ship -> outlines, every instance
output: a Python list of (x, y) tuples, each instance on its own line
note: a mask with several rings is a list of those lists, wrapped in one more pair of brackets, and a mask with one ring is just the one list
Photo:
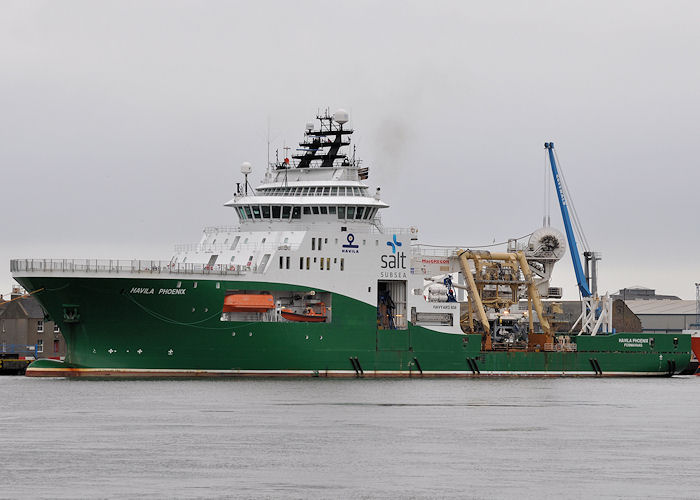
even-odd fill
[(37, 359), (27, 368), (27, 376), (72, 377), (370, 377), (609, 376), (671, 376), (687, 367), (690, 356), (690, 336), (613, 331), (603, 297), (598, 305), (583, 305), (579, 331), (557, 331), (547, 299), (560, 296), (561, 289), (549, 286), (552, 269), (565, 252), (566, 242), (558, 230), (543, 226), (523, 240), (510, 239), (502, 250), (436, 246), (420, 243), (418, 227), (385, 228), (381, 213), (389, 207), (378, 188), (370, 189), (369, 167), (357, 158), (347, 111), (321, 112), (306, 127), (297, 150), (268, 162), (256, 187), (249, 182), (253, 167), (244, 162), (232, 198), (224, 204), (236, 220), (227, 227), (205, 227), (199, 243), (177, 246), (168, 260), (14, 259), (10, 264), (13, 278), (39, 300), (48, 317), (58, 324), (68, 346), (65, 360)]

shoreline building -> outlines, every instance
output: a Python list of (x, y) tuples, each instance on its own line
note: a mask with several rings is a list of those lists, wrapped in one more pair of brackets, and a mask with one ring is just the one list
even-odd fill
[(62, 359), (66, 356), (66, 345), (58, 324), (48, 320), (43, 309), (37, 300), (25, 292), (18, 286), (13, 288), (9, 301), (0, 297), (0, 357), (28, 357)]

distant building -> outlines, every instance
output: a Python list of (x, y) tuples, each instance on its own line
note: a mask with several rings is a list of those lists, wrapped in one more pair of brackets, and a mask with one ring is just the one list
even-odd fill
[(679, 297), (670, 295), (660, 295), (656, 294), (656, 290), (654, 289), (639, 286), (635, 286), (622, 289), (610, 296), (614, 299), (618, 299), (626, 301), (637, 300), (681, 300)]
[(47, 320), (44, 310), (35, 298), (24, 294), (20, 288), (16, 287), (12, 292), (10, 300), (0, 299), (0, 356), (18, 355), (23, 356), (35, 356), (41, 358), (63, 358), (66, 354), (66, 345), (58, 324)]
[(642, 331), (652, 333), (679, 333), (685, 329), (689, 329), (691, 324), (696, 323), (696, 301), (692, 300), (669, 299), (659, 300), (637, 299), (639, 300), (626, 300), (628, 306), (640, 319), (642, 323)]

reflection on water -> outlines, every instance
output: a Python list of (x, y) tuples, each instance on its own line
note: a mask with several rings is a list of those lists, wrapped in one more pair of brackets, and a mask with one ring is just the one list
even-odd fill
[(59, 498), (136, 496), (305, 498), (368, 497), (400, 498), (489, 497), (697, 497), (697, 474), (694, 470), (700, 400), (700, 376), (651, 379), (337, 380), (124, 380), (96, 381), (2, 377), (0, 381), (3, 403), (0, 413), (4, 449), (13, 451), (2, 460), (2, 497), (29, 496)]

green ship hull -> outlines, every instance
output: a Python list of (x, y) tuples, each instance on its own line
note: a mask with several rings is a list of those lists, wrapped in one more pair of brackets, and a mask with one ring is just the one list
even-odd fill
[(69, 349), (65, 361), (37, 360), (27, 370), (28, 376), (145, 377), (248, 376), (393, 377), (572, 376), (597, 376), (670, 375), (681, 372), (690, 362), (691, 344), (689, 335), (626, 333), (572, 337), (576, 351), (482, 351), (481, 335), (443, 333), (409, 323), (405, 330), (378, 329), (376, 306), (332, 292), (332, 321), (323, 323), (221, 321), (222, 306), (227, 290), (243, 287), (249, 290), (272, 291), (277, 289), (304, 291), (303, 287), (279, 283), (199, 280), (196, 288), (190, 288), (184, 293), (161, 294), (153, 290), (176, 290), (179, 283), (172, 279), (22, 276), (16, 279), (28, 290), (39, 290), (35, 295), (51, 317), (59, 324)]

